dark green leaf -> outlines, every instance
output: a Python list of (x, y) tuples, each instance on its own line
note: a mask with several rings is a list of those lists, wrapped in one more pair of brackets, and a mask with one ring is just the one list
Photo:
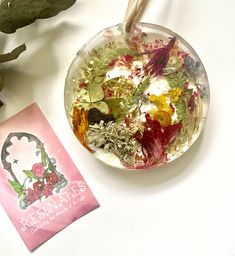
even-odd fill
[[(24, 44), (22, 45), (21, 45), (16, 48), (11, 52), (6, 54), (0, 54), (0, 63), (6, 62), (14, 60), (18, 58), (20, 54), (26, 50), (26, 45)], [(0, 1), (0, 5), (1, 7), (1, 3)], [(1, 20), (0, 22), (1, 24)]]
[(13, 33), (19, 28), (23, 27), (32, 23), (37, 19), (42, 19), (51, 17), (56, 15), (60, 12), (72, 6), (77, 0), (10, 0), (8, 1), (0, 1), (0, 31), (7, 33)]
[(23, 171), (28, 178), (34, 178), (35, 176), (31, 170), (23, 170)]

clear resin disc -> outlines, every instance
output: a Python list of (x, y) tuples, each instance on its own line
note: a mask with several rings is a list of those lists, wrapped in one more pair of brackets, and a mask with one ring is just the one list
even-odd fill
[(182, 155), (197, 139), (203, 128), (207, 113), (209, 101), (209, 87), (206, 72), (197, 54), (188, 43), (172, 31), (157, 25), (142, 23), (137, 23), (127, 38), (123, 37), (120, 24), (103, 30), (94, 37), (79, 51), (71, 65), (66, 79), (65, 90), (65, 107), (68, 120), (78, 140), (87, 149), (96, 157), (107, 164), (116, 167), (126, 169), (144, 169), (154, 166), (158, 166), (168, 163)]

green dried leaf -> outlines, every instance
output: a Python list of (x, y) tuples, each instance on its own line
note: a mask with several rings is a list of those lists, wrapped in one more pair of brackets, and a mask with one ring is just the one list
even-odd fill
[(150, 77), (146, 77), (139, 85), (134, 95), (136, 96), (140, 96), (143, 95), (143, 94), (147, 89), (149, 86), (150, 81)]
[(181, 143), (185, 143), (190, 141), (192, 135), (191, 130), (192, 130), (191, 127), (192, 120), (190, 120), (191, 118), (191, 114), (189, 113), (188, 106), (188, 102), (193, 93), (193, 90), (191, 89), (185, 89), (183, 92), (183, 93), (178, 102), (174, 103), (176, 108), (177, 118), (179, 121), (180, 119), (182, 123), (182, 127), (180, 135), (173, 145), (173, 147), (177, 144), (180, 139)]
[(181, 88), (187, 81), (187, 77), (182, 66), (182, 64), (179, 59), (174, 57), (170, 59), (167, 65), (164, 69), (163, 72), (166, 77), (168, 83), (171, 88)]
[(20, 54), (26, 50), (26, 46), (27, 45), (23, 44), (19, 46), (12, 51), (8, 53), (4, 54), (0, 54), (0, 63), (6, 62), (14, 60), (18, 58)]
[[(109, 90), (109, 92), (112, 92), (112, 98), (120, 98), (132, 96), (136, 90), (136, 89), (133, 83), (129, 80), (124, 78), (117, 77), (106, 81), (102, 86), (102, 89), (103, 87), (104, 91)], [(106, 92), (105, 94), (107, 94)]]
[(110, 63), (117, 57), (127, 55), (136, 56), (138, 53), (132, 49), (127, 47), (124, 42), (112, 42), (111, 45), (107, 45), (103, 47), (97, 48), (96, 49), (91, 51), (85, 59), (84, 58), (83, 70), (80, 75), (82, 80), (86, 83), (90, 85), (97, 84), (97, 83), (101, 85), (104, 80), (106, 73)]
[(193, 93), (193, 90), (191, 89), (185, 89), (183, 92), (183, 93), (178, 102), (174, 103), (176, 108), (176, 111), (178, 119), (182, 121), (184, 125), (182, 126), (187, 128), (188, 120), (189, 119), (188, 106), (187, 104), (189, 100)]
[(187, 81), (185, 74), (183, 71), (178, 71), (175, 73), (171, 74), (167, 76), (167, 80), (170, 87), (173, 88), (181, 88)]
[(175, 103), (176, 111), (178, 119), (183, 121), (184, 123), (187, 119), (186, 108), (187, 108), (186, 104), (184, 100), (180, 99), (179, 101)]
[(120, 117), (120, 116), (123, 112), (123, 110), (120, 104), (122, 100), (122, 98), (116, 98), (112, 99), (106, 99), (105, 101), (107, 104), (110, 112), (114, 117), (116, 119)]
[(109, 109), (107, 104), (105, 103), (107, 102), (101, 101), (100, 102), (90, 103), (84, 102), (80, 102), (76, 104), (74, 104), (78, 109), (82, 109), (83, 108), (84, 110), (88, 110), (92, 108), (96, 108), (100, 110), (103, 113), (107, 114), (109, 113)]
[(101, 85), (99, 84), (93, 84), (89, 86), (88, 90), (89, 102), (96, 102), (101, 101), (104, 97), (104, 93)]
[(7, 1), (0, 1), (0, 31), (7, 33), (13, 33), (19, 28), (23, 27), (32, 23), (37, 19), (43, 19), (51, 17), (56, 15), (60, 12), (72, 6), (77, 0), (9, 0)]

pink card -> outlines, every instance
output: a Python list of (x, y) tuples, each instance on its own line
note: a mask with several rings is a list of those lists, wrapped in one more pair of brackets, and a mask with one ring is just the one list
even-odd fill
[(36, 104), (33, 104), (0, 125), (0, 148), (1, 152), (0, 171), (0, 201), (29, 250), (33, 250), (58, 232), (82, 216), (99, 206), (97, 201), (91, 191), (57, 137), (39, 108)]

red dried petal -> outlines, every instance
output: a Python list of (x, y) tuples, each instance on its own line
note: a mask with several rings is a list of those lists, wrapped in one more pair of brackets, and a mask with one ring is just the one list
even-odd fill
[(128, 62), (132, 62), (133, 58), (133, 56), (129, 55), (125, 55), (123, 58), (125, 62), (130, 63)]
[(145, 70), (146, 72), (156, 76), (162, 73), (163, 67), (164, 69), (167, 63), (168, 63), (170, 50), (172, 49), (175, 43), (176, 39), (177, 38), (172, 38), (167, 45), (167, 46), (160, 48), (154, 50), (149, 52), (145, 52), (142, 54), (153, 54), (153, 56), (145, 66)]
[(138, 136), (137, 134), (136, 139), (142, 146), (142, 151), (144, 155), (145, 159), (144, 158), (145, 166), (150, 166), (157, 162), (163, 161), (165, 159), (164, 148), (164, 138), (162, 134), (161, 127), (160, 123), (156, 120), (152, 120), (149, 115), (150, 114), (146, 114), (146, 121), (144, 131), (142, 137)]
[(180, 121), (179, 123), (172, 125), (169, 126), (165, 128), (164, 134), (165, 136), (165, 147), (172, 142), (173, 142), (174, 139), (178, 136), (180, 132), (182, 127), (182, 123)]
[(198, 97), (198, 93), (196, 92), (194, 92), (192, 96), (190, 98), (188, 102), (188, 107), (190, 112), (193, 112), (195, 108), (196, 104), (195, 102), (197, 97)]
[(144, 155), (145, 159), (144, 158), (145, 166), (141, 167), (141, 166), (137, 168), (143, 168), (147, 166), (150, 166), (157, 163), (161, 163), (165, 161), (167, 156), (165, 150), (169, 143), (173, 142), (176, 137), (180, 132), (182, 127), (181, 123), (176, 124), (163, 128), (160, 123), (156, 120), (151, 119), (150, 115), (146, 113), (146, 119), (144, 131), (142, 135), (138, 132), (135, 136), (135, 138), (142, 146), (142, 151)]
[(108, 66), (110, 67), (114, 67), (115, 66), (117, 61), (119, 61), (117, 59), (113, 59), (109, 64)]
[(83, 81), (82, 80), (79, 84), (79, 88), (82, 89), (87, 87), (87, 84)]

